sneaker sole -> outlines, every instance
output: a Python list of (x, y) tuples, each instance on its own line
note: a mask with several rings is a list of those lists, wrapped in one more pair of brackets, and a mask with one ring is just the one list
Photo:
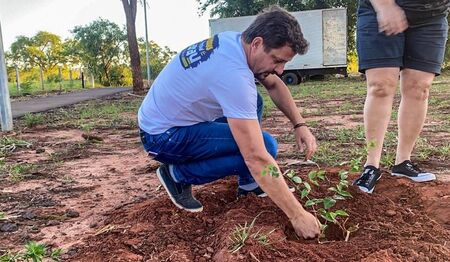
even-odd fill
[[(263, 198), (268, 196), (267, 193), (264, 193), (257, 196)], [(290, 187), (289, 190), (291, 192), (295, 192), (295, 188), (294, 187)]]
[(400, 173), (391, 173), (392, 176), (403, 177), (409, 178), (410, 179), (416, 182), (426, 182), (436, 180), (436, 176), (434, 174), (428, 173), (426, 175), (415, 177), (408, 176)]
[[(359, 186), (357, 186), (361, 191), (365, 193), (372, 194), (375, 188), (375, 184), (374, 187), (370, 190), (367, 189), (367, 188)], [(380, 175), (380, 177), (375, 181), (379, 181), (381, 179), (382, 175)]]
[(170, 193), (164, 181), (164, 180), (161, 175), (159, 168), (158, 167), (156, 174), (157, 172), (157, 176), (160, 182), (163, 186), (167, 193), (167, 194), (174, 205), (180, 209), (182, 209), (190, 212), (195, 213), (203, 211), (203, 207), (199, 208), (193, 209), (186, 208), (181, 205), (177, 203)]

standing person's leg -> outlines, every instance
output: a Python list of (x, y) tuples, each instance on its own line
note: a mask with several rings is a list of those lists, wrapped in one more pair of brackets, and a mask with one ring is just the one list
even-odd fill
[(404, 69), (401, 74), (401, 100), (398, 115), (398, 142), (395, 165), (396, 165), (410, 159), (413, 148), (423, 126), (427, 112), (429, 91), (435, 74), (411, 69)]
[(371, 5), (366, 3), (360, 2), (357, 21), (357, 47), (359, 63), (359, 71), (366, 73), (367, 85), (367, 95), (364, 107), (364, 123), (366, 139), (366, 143), (368, 151), (367, 159), (361, 176), (353, 183), (364, 192), (372, 193), (374, 189), (376, 181), (381, 178), (381, 172), (379, 166), (385, 134), (388, 126), (391, 115), (393, 101), (398, 83), (399, 73), (400, 69), (403, 65), (404, 43), (404, 33), (388, 36), (383, 33), (380, 33), (376, 13)]
[(399, 70), (398, 68), (378, 68), (376, 69), (371, 69), (366, 71), (367, 87), (367, 95), (364, 107), (364, 123), (366, 140), (366, 144), (368, 152), (367, 158), (365, 166), (372, 166), (379, 168), (380, 161), (384, 139), (391, 116), (392, 106), (398, 82)]
[(446, 17), (440, 17), (419, 26), (407, 30), (405, 40), (405, 68), (401, 74), (401, 92), (402, 98), (399, 109), (398, 120), (399, 138), (396, 157), (396, 164), (392, 169), (392, 175), (407, 177), (417, 182), (423, 182), (433, 180), (436, 178), (434, 174), (420, 170), (417, 165), (411, 163), (411, 154), (417, 139), (422, 129), (426, 116), (428, 105), (429, 90), (435, 75), (440, 75), (441, 67), (443, 61), (448, 31), (448, 23)]

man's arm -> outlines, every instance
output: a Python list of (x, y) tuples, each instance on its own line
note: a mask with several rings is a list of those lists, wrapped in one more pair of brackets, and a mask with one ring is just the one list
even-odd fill
[(404, 11), (396, 4), (395, 0), (370, 0), (373, 7), (377, 14), (377, 18), (379, 30), (379, 32), (385, 32), (386, 35), (395, 35), (400, 33), (404, 31), (408, 28), (408, 23)]
[(228, 118), (228, 122), (232, 132), (233, 136), (237, 143), (246, 164), (249, 169), (252, 176), (260, 187), (261, 187), (273, 201), (289, 218), (297, 234), (305, 238), (315, 238), (319, 233), (319, 227), (316, 218), (311, 214), (304, 210), (302, 206), (289, 190), (287, 184), (282, 176), (274, 177), (270, 175), (262, 176), (262, 171), (270, 165), (275, 166), (281, 174), (277, 163), (267, 151), (264, 144), (260, 126), (257, 120), (249, 120)]
[[(301, 115), (296, 105), (288, 88), (280, 78), (276, 75), (270, 75), (260, 82), (265, 86), (268, 91), (269, 95), (275, 104), (288, 118), (291, 122), (293, 126), (299, 123), (305, 123), (305, 121)], [(306, 159), (310, 159), (316, 150), (317, 146), (315, 138), (312, 134), (307, 126), (303, 126), (295, 129), (295, 135), (297, 143), (301, 151), (304, 149), (303, 144), (307, 145), (306, 146)]]

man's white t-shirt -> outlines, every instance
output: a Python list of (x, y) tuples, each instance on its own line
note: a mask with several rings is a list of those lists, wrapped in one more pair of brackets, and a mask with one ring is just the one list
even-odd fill
[(254, 79), (254, 74), (249, 68), (241, 41), (241, 33), (235, 32), (224, 32), (190, 46), (175, 56), (173, 60), (159, 74), (139, 109), (138, 116), (139, 127), (146, 132), (153, 135), (162, 133), (173, 127), (189, 126), (202, 122), (212, 121), (223, 116), (232, 118), (245, 119), (257, 119), (257, 90)]

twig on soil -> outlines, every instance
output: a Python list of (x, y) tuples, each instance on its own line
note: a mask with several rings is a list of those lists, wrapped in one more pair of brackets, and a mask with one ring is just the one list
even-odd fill
[(97, 231), (94, 235), (95, 236), (105, 233), (107, 233), (115, 229), (116, 227), (117, 226), (113, 225), (110, 224), (106, 226)]
[(251, 252), (250, 251), (250, 256), (255, 260), (259, 262), (261, 261)]
[(133, 94), (134, 93), (127, 93), (127, 95), (128, 95), (141, 98), (145, 97), (145, 96)]

